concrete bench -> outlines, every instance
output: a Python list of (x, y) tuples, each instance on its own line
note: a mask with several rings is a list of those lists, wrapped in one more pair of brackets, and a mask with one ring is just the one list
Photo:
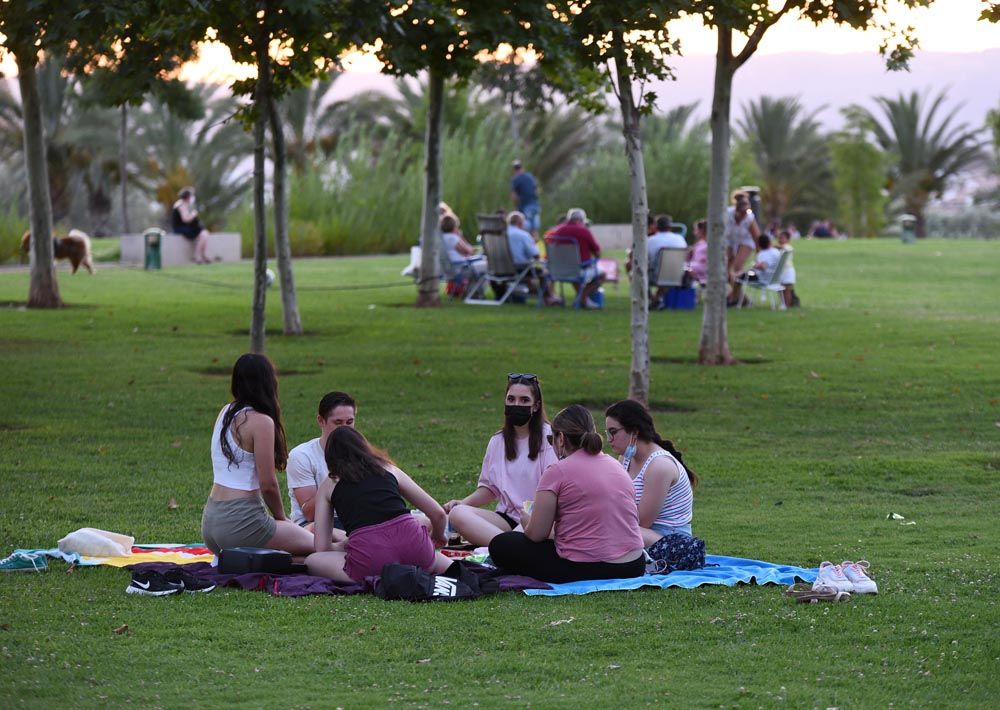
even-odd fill
[[(163, 267), (192, 264), (194, 255), (194, 241), (173, 233), (166, 233), (160, 241), (160, 260)], [(206, 253), (209, 260), (223, 262), (235, 262), (241, 260), (241, 237), (239, 233), (227, 232), (212, 232), (208, 239)], [(120, 240), (120, 264), (128, 266), (143, 266), (145, 262), (145, 243), (143, 234), (124, 234)]]

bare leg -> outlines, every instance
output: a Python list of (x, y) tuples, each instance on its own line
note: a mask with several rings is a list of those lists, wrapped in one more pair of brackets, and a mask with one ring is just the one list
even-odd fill
[(277, 526), (274, 535), (267, 541), (267, 547), (287, 551), (295, 555), (307, 555), (315, 550), (315, 541), (312, 533), (289, 521), (282, 520), (277, 522)]
[(440, 552), (436, 552), (434, 562), (430, 570), (430, 574), (439, 575), (445, 572), (453, 564), (455, 560), (448, 558)]
[(477, 546), (486, 546), (497, 535), (503, 532), (508, 532), (512, 529), (501, 516), (494, 512), (466, 505), (456, 505), (449, 514), (449, 520), (451, 524), (466, 540)]
[(195, 244), (195, 261), (201, 263), (209, 263), (210, 261), (207, 256), (207, 244), (209, 233), (207, 230), (202, 230), (196, 239)]
[(314, 553), (308, 556), (305, 561), (310, 574), (325, 577), (340, 582), (350, 583), (355, 582), (344, 571), (346, 553), (338, 551)]

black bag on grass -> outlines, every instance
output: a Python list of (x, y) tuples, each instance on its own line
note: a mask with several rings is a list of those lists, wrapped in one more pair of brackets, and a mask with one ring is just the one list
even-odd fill
[(289, 552), (264, 548), (242, 547), (221, 549), (219, 556), (218, 571), (223, 574), (240, 574), (253, 573), (286, 574), (296, 571), (293, 566), (292, 556)]
[(375, 594), (382, 599), (417, 601), (474, 599), (488, 593), (493, 593), (499, 590), (498, 582), (491, 578), (481, 579), (477, 574), (464, 567), (460, 561), (455, 561), (443, 575), (433, 575), (416, 566), (392, 563), (385, 565), (380, 578), (375, 588)]

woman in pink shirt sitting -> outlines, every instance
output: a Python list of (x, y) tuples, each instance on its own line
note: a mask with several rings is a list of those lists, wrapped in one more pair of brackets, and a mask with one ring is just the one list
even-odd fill
[[(545, 413), (538, 376), (528, 373), (509, 373), (507, 383), (503, 428), (491, 437), (485, 454), (477, 489), (463, 499), (447, 501), (444, 506), (451, 524), (466, 540), (478, 546), (485, 546), (498, 534), (513, 530), (521, 523), (523, 501), (533, 499), (538, 482), (545, 468), (557, 460), (551, 444), (547, 439), (551, 432)], [(497, 504), (495, 512), (481, 507), (495, 500)]]
[(705, 220), (700, 220), (695, 224), (694, 231), (694, 235), (696, 240), (690, 252), (690, 257), (687, 266), (693, 280), (702, 284), (706, 283), (707, 279), (708, 241), (707, 240), (707, 224)]
[(527, 575), (540, 580), (559, 583), (591, 579), (611, 579), (636, 577), (645, 574), (645, 561), (633, 488), (629, 476), (615, 459), (602, 453), (603, 441), (597, 432), (590, 412), (582, 405), (572, 405), (559, 413), (552, 422), (552, 443), (560, 460), (548, 467), (541, 477), (530, 513), (521, 519), (525, 532), (509, 532), (495, 536), (488, 547), (495, 564), (506, 573)]

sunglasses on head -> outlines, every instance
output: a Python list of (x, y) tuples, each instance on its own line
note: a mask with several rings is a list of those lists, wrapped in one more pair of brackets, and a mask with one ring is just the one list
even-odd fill
[(531, 373), (508, 373), (507, 380), (508, 378), (508, 383), (519, 382), (538, 382), (538, 375)]

